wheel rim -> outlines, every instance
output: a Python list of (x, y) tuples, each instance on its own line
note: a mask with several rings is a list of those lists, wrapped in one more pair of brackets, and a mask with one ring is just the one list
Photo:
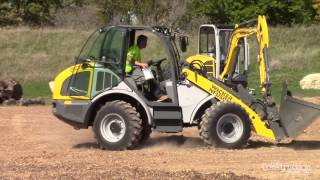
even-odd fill
[(243, 123), (240, 117), (235, 114), (229, 113), (228, 113), (219, 118), (216, 128), (217, 134), (219, 138), (223, 141), (227, 143), (233, 143), (240, 139), (242, 135), (244, 130), (243, 127)]
[(126, 125), (124, 119), (119, 114), (111, 113), (104, 117), (101, 123), (100, 130), (101, 134), (103, 137), (105, 139), (110, 142), (117, 142), (121, 140), (124, 136), (126, 131)]

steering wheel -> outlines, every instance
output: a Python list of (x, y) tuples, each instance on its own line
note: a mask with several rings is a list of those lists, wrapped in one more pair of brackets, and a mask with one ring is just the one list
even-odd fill
[(161, 63), (165, 60), (167, 59), (165, 58), (160, 59), (155, 61), (152, 61), (152, 60), (148, 62), (148, 65), (151, 66), (160, 67)]
[(161, 63), (168, 58), (163, 58), (155, 61), (152, 61), (152, 60), (149, 62), (148, 63), (149, 66), (153, 66), (156, 67), (156, 78), (157, 80), (161, 80), (162, 79), (161, 76), (162, 72), (161, 67)]

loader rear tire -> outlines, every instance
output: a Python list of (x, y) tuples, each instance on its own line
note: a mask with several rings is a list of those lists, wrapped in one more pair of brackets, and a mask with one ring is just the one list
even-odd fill
[(251, 128), (249, 118), (247, 114), (239, 105), (229, 102), (225, 103), (219, 102), (218, 103), (208, 108), (205, 112), (201, 119), (200, 128), (200, 137), (204, 140), (205, 144), (215, 146), (213, 147), (228, 148), (232, 149), (236, 148), (240, 148), (246, 145), (249, 138), (251, 134)]
[(100, 109), (97, 114), (93, 124), (93, 130), (98, 143), (102, 149), (117, 150), (134, 149), (139, 143), (141, 138), (142, 128), (142, 121), (139, 114), (134, 107), (132, 107), (129, 103), (118, 100), (108, 102), (103, 106)]

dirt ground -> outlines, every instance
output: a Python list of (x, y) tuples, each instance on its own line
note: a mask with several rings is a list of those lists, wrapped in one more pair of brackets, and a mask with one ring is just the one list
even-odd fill
[(10, 107), (0, 106), (0, 179), (257, 179), (294, 179), (320, 179), (320, 120), (317, 121), (293, 142), (283, 142), (279, 144), (254, 136), (251, 139), (247, 148), (239, 150), (230, 150), (209, 148), (204, 146), (199, 136), (197, 128), (188, 128), (179, 134), (167, 134), (153, 133), (151, 137), (146, 143), (136, 150), (118, 151), (108, 151), (98, 149), (91, 129), (76, 131), (70, 126), (56, 119), (51, 113), (51, 108), (47, 106), (21, 107), (16, 106)]

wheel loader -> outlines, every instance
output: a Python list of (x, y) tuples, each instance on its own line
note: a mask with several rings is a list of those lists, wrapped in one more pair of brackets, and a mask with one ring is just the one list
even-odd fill
[[(252, 132), (269, 139), (277, 141), (290, 137), (296, 137), (310, 124), (316, 119), (320, 112), (320, 107), (292, 96), (285, 83), (279, 110), (272, 97), (271, 82), (269, 78), (268, 57), (269, 38), (267, 22), (264, 16), (259, 16), (256, 20), (248, 21), (232, 26), (204, 25), (199, 28), (199, 53), (184, 60), (180, 56), (180, 51), (185, 52), (189, 41), (187, 36), (164, 27), (128, 26), (124, 25), (99, 28), (88, 39), (76, 60), (75, 65), (67, 68), (56, 76), (53, 87), (53, 114), (61, 120), (71, 125), (77, 129), (92, 128), (100, 148), (115, 150), (133, 149), (147, 139), (152, 131), (168, 133), (175, 133), (182, 132), (185, 127), (197, 126), (205, 144), (223, 148), (238, 148), (245, 147)], [(125, 67), (128, 49), (135, 44), (138, 34), (145, 34), (157, 44), (156, 49), (150, 54), (157, 54), (149, 64), (155, 77), (171, 101), (159, 102), (149, 96), (150, 85), (147, 81), (139, 83), (125, 73)], [(259, 47), (258, 57), (261, 93), (262, 95), (259, 99), (248, 87), (249, 46), (246, 38), (251, 36), (256, 37)]]

